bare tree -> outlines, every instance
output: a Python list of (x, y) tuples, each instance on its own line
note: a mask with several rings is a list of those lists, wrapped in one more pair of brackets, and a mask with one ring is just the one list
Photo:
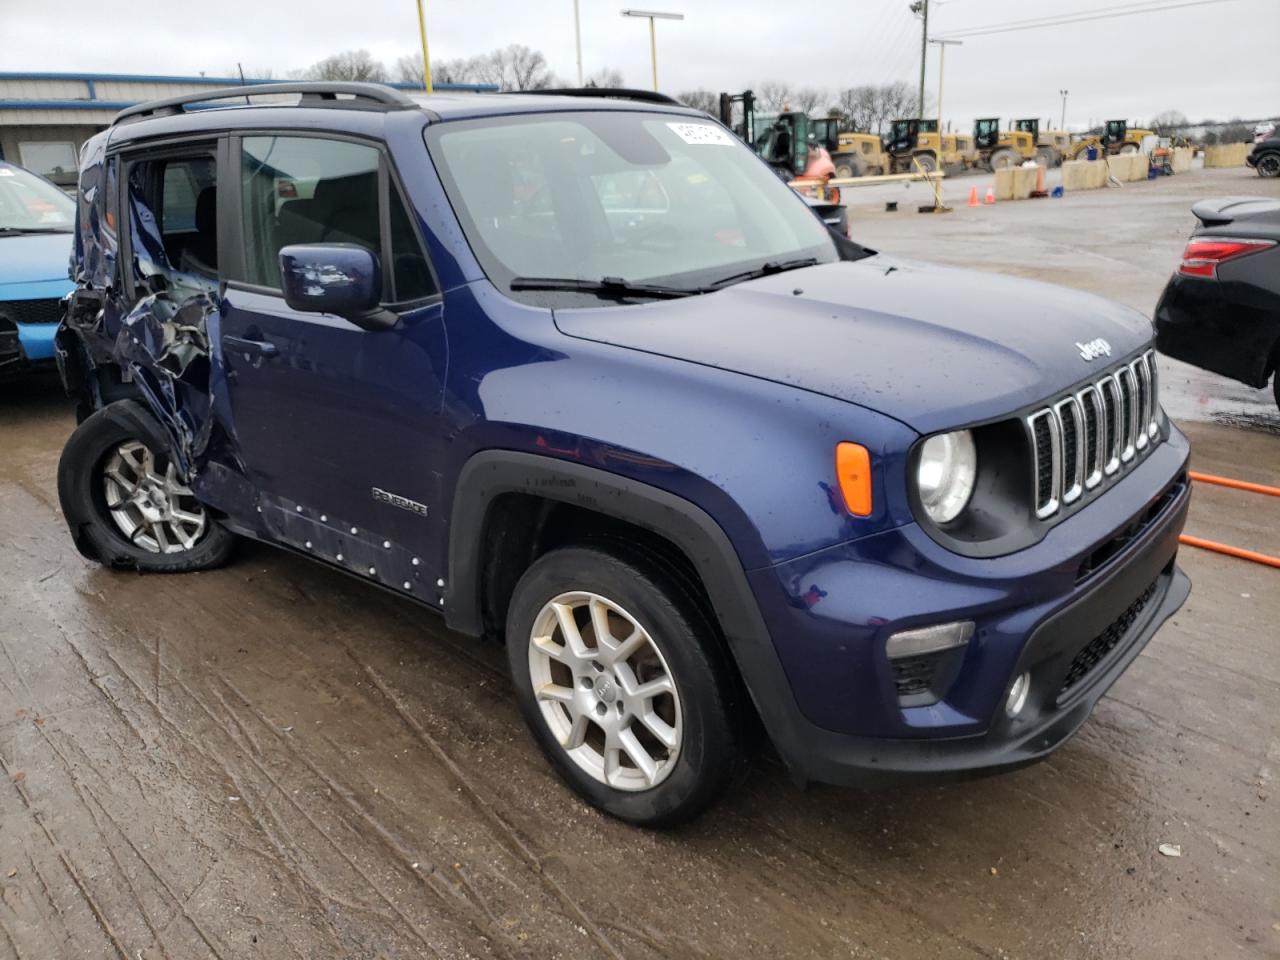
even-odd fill
[(387, 70), (381, 62), (374, 59), (367, 50), (361, 49), (341, 52), (321, 60), (302, 71), (302, 78), (316, 80), (368, 81), (381, 82), (388, 80)]
[(717, 94), (705, 89), (695, 89), (678, 94), (676, 99), (687, 106), (714, 115), (718, 114), (719, 106), (719, 99)]
[[(912, 89), (908, 83), (901, 81), (879, 87), (881, 112), (880, 119), (881, 123), (891, 119), (914, 117), (918, 104), (918, 92)], [(928, 113), (930, 97), (926, 96), (925, 113)]]
[[(464, 83), (480, 82), (476, 75), (476, 58), (458, 58), (447, 60), (438, 60), (432, 63), (431, 69), (433, 84)], [(398, 81), (423, 85), (423, 67), (421, 55), (416, 53), (403, 55), (397, 59), (393, 73)]]
[(754, 87), (756, 102), (762, 111), (769, 113), (776, 113), (781, 112), (789, 106), (792, 93), (790, 86), (785, 83), (771, 80), (760, 83)]
[(497, 82), (503, 90), (529, 90), (549, 88), (556, 80), (548, 67), (544, 56), (541, 52), (519, 44), (512, 44), (504, 48), (494, 51), (481, 60), (488, 60), (487, 68), (481, 64), (479, 72), (488, 74), (488, 82)]
[(625, 81), (622, 72), (613, 68), (602, 68), (588, 75), (583, 82), (586, 87), (610, 88), (618, 88), (625, 87)]
[(1154, 116), (1151, 121), (1151, 127), (1159, 136), (1168, 137), (1180, 135), (1190, 124), (1187, 117), (1182, 112), (1175, 110), (1166, 110)]
[(792, 109), (807, 114), (812, 114), (818, 109), (820, 104), (828, 100), (830, 96), (826, 91), (812, 87), (802, 87), (793, 92), (790, 100)]

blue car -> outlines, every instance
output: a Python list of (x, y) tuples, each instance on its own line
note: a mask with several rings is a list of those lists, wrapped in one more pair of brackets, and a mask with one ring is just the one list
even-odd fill
[(266, 542), (342, 571), (443, 617), (454, 631), (506, 644), (514, 697), (548, 762), (590, 804), (637, 825), (671, 825), (706, 809), (767, 739), (799, 783), (923, 782), (1020, 767), (1063, 745), (1190, 591), (1175, 559), (1189, 499), (1187, 440), (1161, 411), (1149, 319), (1109, 300), (1025, 280), (956, 270), (873, 252), (832, 231), (727, 128), (656, 93), (408, 96), (374, 84), (288, 83), (204, 93), (130, 108), (86, 146), (80, 178), (73, 295), (57, 341), (62, 373), (81, 410), (58, 467), (61, 507), (80, 552), (111, 568), (176, 573), (226, 563), (239, 537)]
[(0, 376), (28, 369), (32, 364), (54, 361), (54, 336), (62, 313), (62, 299), (73, 287), (68, 275), (75, 211), (74, 201), (50, 182), (18, 166), (0, 161)]

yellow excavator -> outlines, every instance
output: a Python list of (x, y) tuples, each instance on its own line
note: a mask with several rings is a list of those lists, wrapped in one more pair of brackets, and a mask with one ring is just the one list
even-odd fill
[(1037, 160), (1036, 138), (1024, 131), (1001, 131), (999, 118), (983, 118), (975, 121), (974, 143), (978, 164), (993, 170), (1016, 166), (1028, 160)]
[(1101, 137), (1094, 135), (1087, 136), (1075, 142), (1071, 148), (1070, 159), (1078, 159), (1084, 156), (1089, 147), (1096, 147), (1099, 154), (1114, 155), (1124, 153), (1135, 153), (1140, 152), (1144, 138), (1155, 135), (1155, 131), (1142, 128), (1129, 128), (1126, 120), (1108, 120), (1105, 125), (1104, 132)]

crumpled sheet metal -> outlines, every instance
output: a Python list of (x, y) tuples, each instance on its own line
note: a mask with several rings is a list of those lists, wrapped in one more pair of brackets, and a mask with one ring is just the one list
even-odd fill
[(114, 204), (108, 202), (116, 188), (116, 162), (105, 159), (108, 135), (103, 133), (89, 139), (83, 146), (80, 161), (80, 187), (77, 197), (78, 228), (76, 232), (69, 275), (77, 284), (103, 290), (112, 284), (118, 252), (118, 235), (112, 211)]
[(134, 381), (174, 441), (175, 458), (183, 475), (190, 479), (198, 470), (209, 443), (215, 420), (213, 401), (214, 359), (209, 345), (218, 341), (220, 325), (217, 301), (209, 294), (197, 294), (176, 305), (165, 292), (142, 298), (123, 319), (113, 349), (118, 362), (132, 372)]

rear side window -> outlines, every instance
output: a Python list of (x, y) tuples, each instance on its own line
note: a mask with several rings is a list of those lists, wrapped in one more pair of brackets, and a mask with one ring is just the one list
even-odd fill
[(131, 244), (136, 277), (162, 277), (168, 285), (191, 283), (207, 285), (218, 277), (217, 238), (217, 189), (216, 166), (213, 155), (202, 148), (194, 155), (144, 157), (131, 161), (128, 166), (128, 205), (131, 223)]
[[(249, 136), (242, 138), (240, 171), (246, 282), (273, 289), (281, 289), (278, 254), (282, 247), (299, 244), (355, 244), (370, 250), (384, 266), (384, 299), (390, 303), (418, 299), (435, 293), (435, 283), (396, 187), (384, 183), (379, 150), (364, 144), (313, 137)], [(380, 216), (380, 196), (383, 189), (389, 189), (388, 222), (384, 224)]]

